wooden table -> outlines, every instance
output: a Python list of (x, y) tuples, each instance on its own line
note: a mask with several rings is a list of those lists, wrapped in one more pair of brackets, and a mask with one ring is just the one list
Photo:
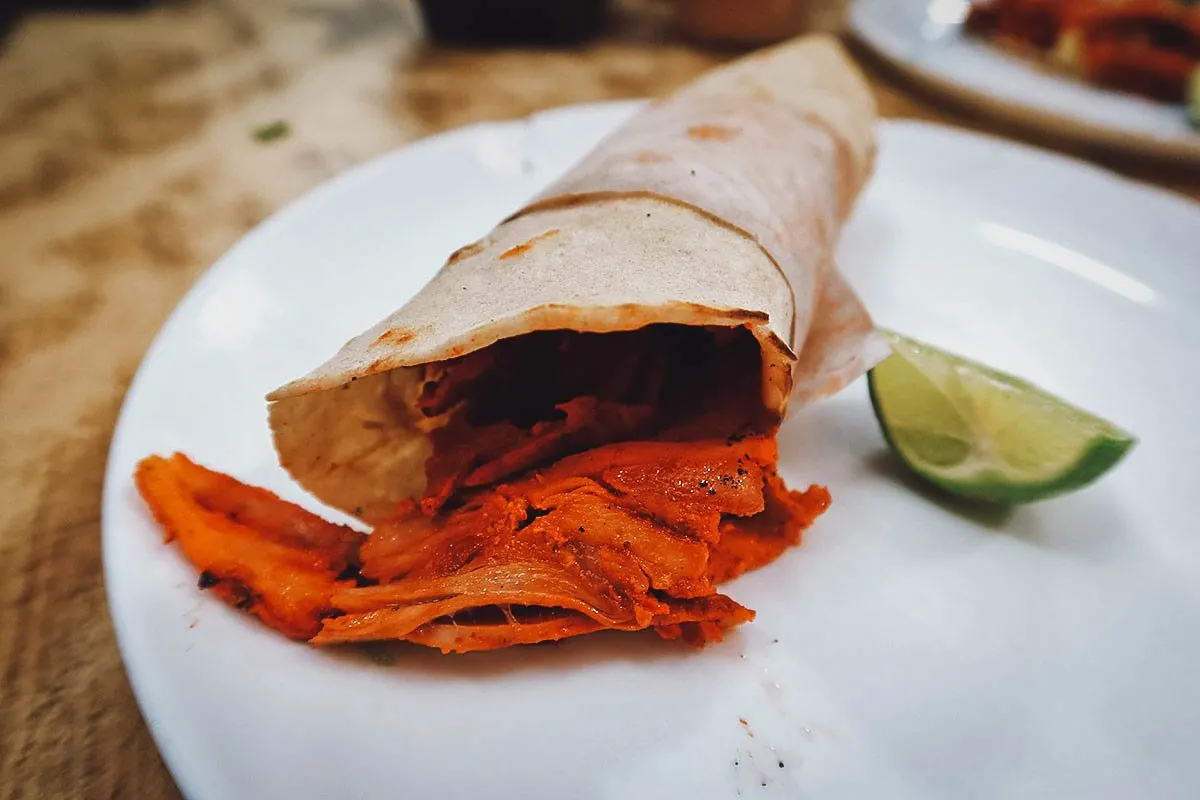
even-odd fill
[[(198, 275), (236, 239), (281, 205), (347, 167), (417, 137), (471, 121), (513, 117), (565, 103), (662, 94), (724, 58), (676, 43), (653, 44), (657, 24), (652, 14), (631, 15), (610, 38), (575, 52), (453, 52), (421, 48), (412, 14), (383, 0), (329, 0), (325, 7), (283, 1), (230, 4), (211, 0), (124, 17), (39, 17), (20, 28), (0, 63), (0, 531), (0, 797), (164, 798), (178, 795), (142, 722), (122, 668), (106, 609), (101, 572), (99, 514), (105, 455), (124, 391), (155, 331)], [(1006, 135), (1020, 135), (921, 96), (866, 59), (885, 116), (935, 120)], [(1200, 199), (1200, 174), (1167, 165), (1148, 165), (1073, 149), (1121, 171)], [(291, 135), (260, 143), (253, 132), (274, 120), (286, 120)]]

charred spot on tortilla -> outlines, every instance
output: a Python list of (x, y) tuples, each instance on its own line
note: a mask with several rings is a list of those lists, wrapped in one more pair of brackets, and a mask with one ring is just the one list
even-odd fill
[(732, 127), (716, 124), (691, 125), (687, 130), (688, 137), (696, 140), (711, 141), (730, 141), (736, 138), (741, 131)]
[(382, 357), (375, 360), (370, 363), (365, 370), (363, 377), (368, 377), (389, 371), (395, 367), (390, 359), (386, 357)]
[(530, 251), (536, 243), (555, 236), (560, 233), (559, 229), (552, 228), (520, 244), (514, 246), (503, 252), (499, 257), (502, 260), (514, 258)]
[(670, 159), (663, 154), (655, 151), (644, 151), (637, 154), (633, 160), (635, 163), (642, 164), (663, 163)]
[(372, 347), (381, 346), (385, 344), (389, 344), (397, 346), (402, 345), (414, 339), (418, 335), (413, 330), (400, 328), (389, 328), (379, 335), (372, 344)]
[(449, 265), (456, 263), (462, 259), (482, 252), (484, 248), (483, 243), (478, 241), (462, 247), (452, 253), (447, 260), (446, 264)]

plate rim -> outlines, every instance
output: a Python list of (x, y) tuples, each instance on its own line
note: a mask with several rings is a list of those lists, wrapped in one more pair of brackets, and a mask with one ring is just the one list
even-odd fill
[[(185, 797), (197, 797), (189, 768), (181, 768), (187, 756), (172, 745), (170, 735), (161, 719), (147, 706), (145, 685), (147, 662), (135, 656), (128, 612), (123, 611), (130, 600), (112, 576), (117, 537), (114, 532), (120, 513), (121, 493), (130, 487), (132, 477), (118, 470), (116, 462), (120, 444), (133, 424), (132, 408), (145, 383), (147, 371), (178, 325), (236, 263), (236, 253), (282, 225), (311, 205), (323, 202), (325, 197), (380, 169), (387, 162), (420, 147), (434, 146), (490, 128), (510, 129), (544, 119), (553, 125), (556, 118), (590, 112), (618, 114), (647, 102), (641, 99), (568, 104), (547, 109), (524, 117), (473, 123), (416, 139), (359, 163), (311, 188), (284, 205), (240, 237), (198, 275), (161, 324), (141, 356), (138, 367), (125, 392), (106, 456), (100, 519), (102, 571), (109, 622), (112, 626), (123, 668), (139, 710), (161, 759)], [(1091, 180), (1114, 181), (1127, 191), (1132, 190), (1163, 201), (1200, 218), (1200, 205), (1180, 194), (1129, 177), (1076, 156), (1066, 155), (998, 135), (965, 129), (942, 123), (908, 119), (879, 119), (878, 130), (912, 131), (957, 140), (970, 146), (985, 144), (1070, 171)]]

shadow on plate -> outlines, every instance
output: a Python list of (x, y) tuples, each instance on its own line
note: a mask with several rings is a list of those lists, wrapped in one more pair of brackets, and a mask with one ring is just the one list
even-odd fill
[(324, 650), (331, 657), (351, 663), (443, 678), (478, 680), (519, 671), (532, 674), (542, 672), (558, 674), (603, 663), (624, 662), (640, 664), (677, 661), (698, 657), (702, 654), (737, 660), (742, 651), (739, 631), (732, 632), (723, 642), (709, 645), (701, 650), (676, 641), (666, 641), (650, 631), (629, 632), (601, 631), (560, 641), (461, 654), (443, 654), (438, 650), (405, 642), (383, 642), (341, 646)]
[(890, 451), (880, 450), (868, 460), (868, 468), (879, 476), (900, 484), (947, 511), (978, 525), (1020, 541), (1032, 547), (1090, 561), (1106, 561), (1115, 558), (1130, 545), (1129, 526), (1106, 492), (1090, 489), (1033, 504), (1013, 506), (993, 505), (956, 496), (919, 477), (910, 470)]
[(1016, 511), (1013, 507), (975, 501), (954, 495), (925, 480), (911, 471), (890, 450), (879, 450), (867, 460), (870, 471), (884, 478), (903, 485), (915, 493), (919, 494), (944, 509), (979, 525), (995, 530), (1006, 530)]

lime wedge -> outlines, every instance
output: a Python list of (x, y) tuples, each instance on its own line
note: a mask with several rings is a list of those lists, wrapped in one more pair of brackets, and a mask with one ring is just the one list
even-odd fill
[(893, 354), (871, 370), (868, 377), (871, 400), (883, 434), (894, 451), (917, 474), (952, 493), (989, 502), (1009, 504), (1036, 501), (1081, 488), (1110, 470), (1136, 442), (1133, 437), (1115, 426), (1013, 376), (888, 331), (880, 331), (890, 342)]

